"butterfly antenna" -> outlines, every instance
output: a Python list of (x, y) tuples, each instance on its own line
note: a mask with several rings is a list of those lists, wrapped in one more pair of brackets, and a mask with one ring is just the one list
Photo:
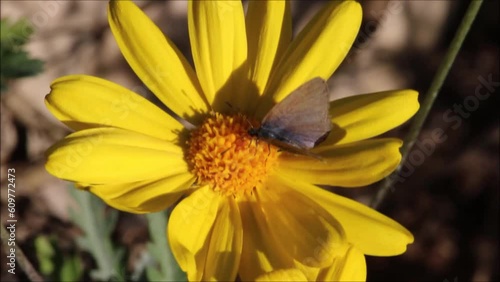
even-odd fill
[(252, 124), (248, 119), (249, 118), (244, 117), (245, 120), (248, 124), (250, 128), (250, 129), (254, 129), (253, 125)]
[(225, 103), (233, 112), (240, 113), (242, 112), (241, 109), (231, 104), (230, 102), (226, 101)]

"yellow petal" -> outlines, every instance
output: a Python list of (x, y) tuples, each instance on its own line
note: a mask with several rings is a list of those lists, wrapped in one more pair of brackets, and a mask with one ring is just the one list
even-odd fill
[(202, 281), (235, 281), (239, 266), (242, 247), (243, 233), (241, 219), (239, 209), (233, 197), (223, 197), (220, 202), (218, 214), (214, 224), (206, 260), (206, 265)]
[[(292, 32), (291, 24), (290, 3), (286, 1), (249, 1), (246, 19), (246, 23), (248, 43), (248, 59), (250, 80), (253, 84), (248, 94), (254, 97), (262, 95), (267, 84), (271, 71), (277, 64), (283, 55), (291, 40)], [(250, 102), (255, 103), (257, 99), (251, 99)]]
[(323, 270), (319, 275), (318, 280), (323, 281), (366, 281), (366, 277), (367, 273), (366, 268), (366, 263), (364, 254), (355, 247), (351, 245), (347, 250), (345, 254), (336, 258), (333, 264), (329, 267)]
[(256, 280), (258, 276), (264, 275), (280, 269), (289, 269), (294, 267), (293, 259), (277, 241), (269, 233), (272, 226), (269, 226), (255, 194), (245, 196), (247, 198), (238, 202), (242, 219), (244, 234), (243, 246), (240, 265), (239, 274), (242, 281), (252, 281)]
[(336, 146), (337, 145), (322, 146), (314, 150), (321, 158), (320, 160), (307, 156), (288, 154), (282, 154), (280, 157), (280, 163), (279, 172), (289, 178), (316, 184), (349, 187), (355, 187), (364, 186), (380, 180), (388, 175), (394, 170), (401, 160), (401, 156), (399, 149), (402, 143), (400, 139), (394, 139), (386, 138), (384, 139), (377, 139), (367, 140)]
[(171, 215), (168, 226), (168, 236), (174, 257), (183, 271), (187, 272), (189, 281), (198, 281), (202, 279), (203, 273), (205, 266), (213, 226), (217, 216), (219, 204), (221, 197), (213, 192), (209, 186), (204, 186), (196, 191), (186, 198), (181, 201), (174, 209)]
[(231, 110), (226, 103), (230, 103), (235, 108), (244, 111), (247, 105), (246, 100), (245, 86), (247, 79), (247, 68), (246, 64), (247, 54), (247, 47), (243, 7), (240, 1), (190, 1), (188, 5), (188, 25), (192, 52), (198, 78), (209, 103), (215, 111), (226, 111)]
[(405, 252), (408, 244), (412, 243), (414, 239), (412, 234), (405, 228), (398, 223), (382, 214), (362, 204), (352, 200), (318, 188), (304, 186), (304, 193), (320, 204), (332, 214), (340, 222), (344, 229), (348, 241), (365, 254), (377, 256), (394, 256)]
[(400, 125), (416, 113), (419, 108), (418, 97), (418, 92), (411, 90), (397, 90), (361, 95), (345, 98), (331, 102), (330, 107), (330, 115), (335, 126), (328, 138), (322, 145), (331, 144), (343, 144), (358, 141), (379, 135), (391, 129)]
[(258, 277), (255, 281), (270, 281), (268, 282), (275, 281), (308, 281), (307, 277), (299, 270), (297, 269), (282, 269), (284, 270), (279, 270), (264, 274)]
[(131, 1), (110, 1), (108, 12), (108, 18), (110, 26), (119, 47), (123, 55), (136, 74), (149, 89), (167, 106), (174, 112), (184, 118), (193, 121), (193, 116), (202, 112), (207, 112), (207, 105), (204, 99), (194, 71), (182, 54), (169, 39), (165, 37), (158, 27)]
[(178, 132), (184, 128), (179, 122), (147, 100), (139, 95), (121, 86), (106, 80), (95, 77), (83, 75), (71, 75), (56, 79), (51, 85), (51, 91), (45, 98), (46, 105), (53, 115), (74, 130), (79, 130), (89, 128), (111, 126), (130, 130), (170, 141), (177, 139)]
[(116, 128), (94, 128), (80, 131), (71, 134), (61, 141), (57, 143), (48, 150), (48, 157), (46, 168), (48, 172), (59, 178), (81, 183), (98, 184), (111, 184), (133, 182), (160, 178), (188, 171), (187, 165), (184, 159), (182, 148), (170, 142), (134, 132)]
[(277, 67), (275, 72), (272, 73), (268, 87), (265, 91), (266, 95), (271, 95), (277, 103), (290, 93), (304, 83), (316, 77), (320, 77), (327, 80), (340, 64), (346, 55), (355, 39), (361, 23), (362, 13), (361, 7), (359, 3), (355, 1), (334, 1), (326, 6), (321, 12), (317, 14), (291, 44)]
[(195, 180), (194, 176), (188, 172), (184, 172), (160, 179), (143, 181), (131, 183), (95, 185), (89, 188), (90, 191), (105, 201), (109, 205), (119, 210), (134, 213), (145, 213), (161, 211), (173, 204), (191, 187)]
[(324, 267), (331, 263), (338, 249), (344, 246), (345, 242), (344, 234), (341, 225), (323, 208), (298, 191), (306, 184), (299, 181), (291, 181), (276, 175), (268, 180), (268, 185), (269, 189), (261, 189), (256, 191), (258, 200), (260, 204), (270, 230), (270, 234), (294, 259), (307, 266), (318, 267)]

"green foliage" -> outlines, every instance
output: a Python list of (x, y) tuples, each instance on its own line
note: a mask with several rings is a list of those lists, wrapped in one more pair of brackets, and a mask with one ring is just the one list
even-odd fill
[(82, 273), (82, 265), (79, 257), (77, 256), (71, 256), (71, 257), (64, 259), (59, 273), (59, 277), (60, 281), (78, 281)]
[(85, 235), (77, 240), (78, 244), (92, 255), (96, 259), (97, 269), (92, 271), (90, 274), (93, 279), (100, 281), (125, 281), (125, 269), (123, 262), (125, 251), (123, 247), (115, 246), (111, 240), (111, 236), (117, 222), (119, 214), (117, 210), (111, 209), (106, 209), (106, 205), (98, 198), (86, 191), (81, 191), (74, 188), (70, 190), (73, 197), (79, 205), (79, 211), (71, 210), (70, 215), (74, 223), (81, 228)]
[(6, 90), (8, 80), (18, 78), (35, 75), (39, 73), (43, 70), (43, 62), (39, 60), (30, 58), (29, 54), (23, 49), (24, 45), (28, 42), (29, 38), (33, 32), (33, 29), (26, 20), (21, 20), (11, 24), (7, 19), (2, 19), (0, 22), (0, 75), (0, 92)]
[(54, 259), (55, 251), (49, 240), (46, 236), (39, 236), (35, 239), (34, 243), (36, 251), (37, 259), (38, 259), (40, 272), (45, 276), (48, 276), (53, 274), (55, 267), (53, 260)]
[(57, 240), (50, 236), (41, 235), (35, 238), (34, 244), (40, 272), (46, 277), (50, 278), (50, 280), (59, 281), (78, 281), (82, 274), (82, 264), (80, 258), (75, 254), (62, 254), (57, 245)]
[[(155, 213), (146, 215), (151, 240), (147, 245), (147, 250), (142, 257), (135, 261), (133, 269), (129, 276), (125, 276), (124, 256), (125, 252), (124, 248), (114, 245), (111, 240), (111, 235), (115, 227), (118, 217), (118, 211), (111, 209), (107, 209), (105, 204), (91, 193), (72, 188), (70, 191), (79, 206), (78, 212), (73, 209), (70, 214), (72, 221), (83, 230), (84, 236), (77, 239), (78, 244), (95, 258), (97, 269), (90, 273), (92, 278), (99, 281), (144, 281), (147, 277), (147, 281), (187, 281), (187, 277), (175, 261), (166, 238), (166, 230), (168, 214), (164, 212)], [(61, 281), (76, 281), (69, 278), (77, 262), (69, 261), (61, 270), (62, 275), (67, 268), (68, 275)], [(44, 246), (42, 254), (51, 254)]]
[(149, 281), (186, 281), (187, 279), (186, 275), (180, 268), (176, 262), (167, 241), (166, 230), (168, 214), (164, 212), (146, 214), (148, 221), (149, 231), (151, 239), (147, 246), (149, 253), (156, 262), (156, 263), (147, 267), (146, 271)]

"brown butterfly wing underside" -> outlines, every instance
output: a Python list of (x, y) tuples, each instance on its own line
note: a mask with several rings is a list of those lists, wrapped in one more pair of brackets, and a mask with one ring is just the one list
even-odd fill
[(290, 149), (290, 146), (300, 149), (310, 149), (325, 140), (332, 128), (332, 124), (329, 115), (329, 102), (327, 84), (323, 79), (317, 77), (305, 83), (292, 92), (284, 99), (273, 107), (263, 119), (258, 135), (267, 139), (274, 139), (279, 146), (286, 147), (283, 149)]

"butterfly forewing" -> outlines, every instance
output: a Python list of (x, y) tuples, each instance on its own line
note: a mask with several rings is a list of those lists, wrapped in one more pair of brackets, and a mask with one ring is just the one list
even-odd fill
[(264, 118), (262, 124), (261, 129), (276, 135), (280, 140), (301, 148), (308, 149), (312, 148), (327, 135), (332, 128), (332, 125), (329, 116), (329, 103), (327, 85), (323, 79), (319, 78), (314, 78), (301, 86), (291, 93), (284, 99), (280, 103), (276, 104)]

